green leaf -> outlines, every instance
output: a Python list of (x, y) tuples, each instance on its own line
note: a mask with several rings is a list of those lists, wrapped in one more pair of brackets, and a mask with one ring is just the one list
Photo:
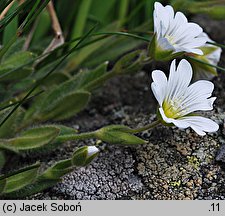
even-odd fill
[(55, 86), (65, 82), (69, 79), (69, 76), (65, 74), (58, 72), (56, 73), (51, 74), (49, 77), (47, 77), (42, 83), (42, 85), (49, 89), (53, 87), (51, 86)]
[(94, 81), (99, 78), (106, 73), (108, 64), (108, 62), (104, 62), (104, 63), (99, 65), (98, 67), (93, 70), (82, 70), (74, 77), (72, 82), (75, 84), (76, 84), (76, 89), (85, 89), (85, 87), (93, 81)]
[(113, 71), (118, 74), (122, 74), (133, 73), (139, 71), (143, 67), (144, 63), (147, 58), (147, 57), (144, 51), (142, 50), (136, 50), (134, 51), (129, 53), (125, 55), (118, 60), (113, 68)]
[(15, 138), (4, 140), (0, 140), (0, 144), (8, 144), (8, 145), (13, 147), (20, 151), (31, 150), (35, 149), (40, 148), (52, 142), (58, 135), (60, 131), (60, 129), (56, 127), (52, 126), (43, 126), (41, 127), (29, 129), (20, 134), (21, 135)]
[[(0, 132), (0, 138), (6, 138), (13, 137), (16, 132), (16, 131), (20, 125), (22, 119), (24, 114), (24, 110), (21, 108), (14, 112), (13, 114), (3, 126), (1, 127)], [(2, 111), (0, 111), (0, 120), (1, 120), (10, 112), (12, 108), (9, 108)]]
[(45, 98), (45, 101), (40, 108), (38, 115), (38, 117), (42, 120), (54, 119), (55, 120), (61, 120), (69, 118), (73, 116), (85, 108), (89, 100), (91, 95), (89, 92), (83, 91), (74, 91), (60, 96), (56, 94), (52, 94), (51, 97), (49, 97)]
[(8, 58), (14, 55), (19, 52), (21, 52), (21, 51), (23, 47), (25, 42), (25, 38), (23, 36), (22, 38), (18, 38), (11, 46), (3, 56), (2, 58), (2, 62), (6, 61)]
[(2, 63), (0, 66), (0, 81), (16, 80), (24, 78), (31, 74), (31, 72), (34, 70), (30, 67), (18, 68), (19, 67), (29, 62), (30, 62), (30, 60), (34, 58), (34, 54), (33, 54), (30, 52), (25, 51), (21, 51), (16, 53), (2, 62)]
[[(4, 194), (3, 195), (4, 198), (11, 198), (9, 199), (22, 198), (27, 197), (34, 194), (38, 193), (48, 188), (53, 186), (59, 182), (59, 180), (41, 179), (37, 177), (37, 178), (32, 184), (32, 182), (24, 187), (21, 188), (21, 189), (14, 191), (10, 193)], [(0, 183), (1, 185), (1, 180)]]
[(46, 95), (42, 101), (45, 101), (41, 104), (36, 104), (27, 111), (31, 114), (35, 112), (38, 119), (45, 120), (51, 119), (60, 120), (65, 119), (73, 116), (77, 113), (81, 111), (86, 106), (88, 102), (90, 97), (90, 93), (85, 90), (85, 86), (101, 76), (106, 73), (108, 62), (105, 62), (95, 69), (88, 71), (90, 70), (81, 71), (77, 74), (71, 79), (67, 81), (56, 87)]
[(7, 153), (7, 151), (12, 153), (19, 154), (19, 152), (15, 147), (8, 145), (9, 144), (4, 141), (6, 140), (1, 140), (0, 138), (0, 150), (6, 151)]
[(14, 192), (21, 189), (30, 184), (36, 179), (38, 172), (40, 164), (35, 166), (31, 166), (29, 169), (29, 167), (24, 171), (22, 171), (8, 177), (4, 178), (4, 176), (3, 175), (2, 180), (6, 179), (6, 183), (4, 189), (2, 193), (5, 194)]
[(71, 135), (69, 134), (73, 135), (73, 134), (78, 132), (76, 129), (62, 125), (53, 125), (56, 127), (60, 129), (59, 137), (60, 136), (67, 135)]
[[(40, 85), (43, 81), (55, 71), (63, 62), (69, 55), (76, 51), (79, 46), (84, 40), (88, 38), (88, 37), (92, 32), (95, 28), (97, 26), (95, 26), (89, 30), (79, 41), (75, 46), (64, 55), (61, 57), (60, 61), (56, 64), (54, 68), (53, 68), (43, 77), (36, 83), (22, 99), (12, 110), (1, 122), (0, 125), (0, 127), (4, 124), (13, 113), (14, 112), (19, 108)], [(49, 2), (49, 0), (45, 0), (38, 11), (40, 12), (40, 9), (43, 9), (43, 6), (45, 6), (45, 4)], [(5, 51), (2, 54), (0, 49), (0, 57), (2, 56)]]
[[(52, 125), (52, 126), (57, 128), (61, 131), (60, 132), (56, 138), (56, 139), (52, 141), (49, 145), (45, 146), (44, 145), (43, 151), (50, 151), (55, 149), (59, 146), (65, 142), (66, 141), (61, 141), (58, 139), (57, 138), (61, 136), (68, 136), (73, 135), (77, 133), (77, 130), (73, 128), (67, 127), (63, 125)], [(51, 126), (50, 124), (49, 126)]]

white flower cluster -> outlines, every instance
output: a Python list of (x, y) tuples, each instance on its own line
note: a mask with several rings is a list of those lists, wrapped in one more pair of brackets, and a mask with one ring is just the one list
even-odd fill
[[(216, 97), (211, 97), (214, 87), (212, 82), (205, 80), (200, 80), (190, 85), (193, 75), (192, 65), (187, 60), (182, 59), (176, 69), (176, 60), (171, 63), (169, 78), (167, 78), (163, 71), (157, 70), (153, 71), (152, 74), (153, 81), (151, 85), (153, 93), (159, 104), (159, 114), (161, 121), (167, 124), (171, 124), (183, 129), (190, 127), (198, 134), (203, 136), (207, 133), (204, 132), (213, 132), (217, 131), (219, 127), (217, 123), (207, 118), (199, 116), (194, 113), (196, 111), (205, 111), (212, 110)], [(174, 53), (184, 52), (186, 56), (190, 55), (204, 60), (209, 63), (217, 64), (220, 58), (221, 50), (213, 45), (206, 44), (206, 42), (211, 40), (203, 31), (201, 27), (197, 24), (188, 22), (184, 14), (180, 12), (175, 13), (172, 7), (168, 5), (164, 7), (161, 3), (155, 2), (154, 19), (154, 25), (155, 39), (158, 47), (162, 50), (170, 50)], [(208, 72), (203, 68), (199, 71), (203, 74)]]

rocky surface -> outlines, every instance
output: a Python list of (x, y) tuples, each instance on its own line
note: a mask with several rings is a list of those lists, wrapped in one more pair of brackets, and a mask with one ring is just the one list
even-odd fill
[[(51, 164), (56, 160), (68, 157), (72, 153), (76, 146), (97, 144), (101, 150), (99, 157), (87, 167), (76, 170), (64, 177), (61, 183), (41, 193), (28, 198), (31, 199), (224, 199), (225, 195), (225, 174), (224, 170), (225, 154), (225, 143), (224, 120), (225, 99), (224, 95), (225, 83), (225, 76), (221, 71), (219, 77), (213, 80), (216, 87), (214, 95), (218, 97), (215, 106), (215, 111), (202, 114), (208, 116), (216, 121), (220, 124), (220, 129), (217, 133), (211, 134), (201, 137), (189, 129), (185, 130), (160, 126), (151, 131), (144, 132), (138, 135), (149, 142), (146, 145), (130, 147), (111, 145), (94, 140), (67, 143), (64, 147), (56, 150), (44, 160)], [(77, 117), (63, 123), (83, 131), (89, 131), (108, 124), (123, 124), (135, 127), (144, 125), (154, 120), (156, 107), (157, 105), (153, 96), (149, 89), (151, 81), (150, 76), (151, 68), (145, 68), (145, 72), (140, 72), (133, 76), (122, 77), (118, 77), (112, 80), (105, 85), (102, 91), (97, 92), (88, 108)], [(207, 22), (207, 18), (195, 17), (194, 20), (202, 25), (214, 40), (218, 39), (218, 42), (225, 43), (225, 32), (221, 32), (221, 22), (215, 21)], [(222, 59), (220, 65), (225, 65)]]

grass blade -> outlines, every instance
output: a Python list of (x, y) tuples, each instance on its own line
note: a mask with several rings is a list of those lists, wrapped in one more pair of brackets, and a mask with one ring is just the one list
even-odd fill
[(75, 25), (74, 25), (72, 33), (72, 38), (76, 38), (81, 36), (82, 35), (85, 28), (85, 26), (90, 9), (92, 1), (93, 0), (83, 0), (80, 5), (76, 19)]
[(220, 44), (215, 42), (207, 42), (207, 44), (210, 44), (215, 46), (220, 47), (224, 49), (225, 49), (225, 45), (224, 44)]
[(6, 16), (4, 19), (0, 20), (0, 32), (2, 32), (7, 25), (23, 10), (25, 9), (27, 10), (31, 9), (32, 5), (31, 2), (32, 4), (32, 0), (27, 0), (27, 1), (18, 7), (13, 11), (7, 15)]
[(129, 0), (123, 0), (121, 1), (120, 1), (119, 16), (119, 27), (123, 26), (126, 19), (127, 14), (129, 7)]

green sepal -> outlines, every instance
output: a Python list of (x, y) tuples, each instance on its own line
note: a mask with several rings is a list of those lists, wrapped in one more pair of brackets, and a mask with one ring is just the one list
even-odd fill
[(105, 142), (112, 144), (131, 145), (141, 144), (145, 144), (147, 142), (142, 139), (134, 135), (130, 132), (131, 130), (129, 127), (121, 125), (111, 125), (102, 128), (96, 131), (96, 138), (97, 138)]
[(154, 34), (149, 45), (148, 51), (148, 55), (152, 58), (157, 61), (166, 61), (166, 59), (170, 58), (168, 57), (172, 55), (173, 51), (174, 50), (164, 50), (159, 47), (157, 43), (157, 36), (158, 35)]
[(70, 172), (75, 168), (72, 166), (71, 159), (67, 159), (58, 162), (49, 168), (42, 174), (40, 178), (42, 179), (55, 180), (60, 180), (61, 177)]
[(98, 154), (98, 152), (91, 154), (93, 155), (88, 156), (88, 146), (85, 146), (78, 148), (74, 153), (72, 157), (72, 164), (77, 167), (83, 167), (88, 165)]
[(175, 51), (171, 50), (165, 50), (160, 47), (157, 42), (157, 37), (156, 33), (155, 33), (152, 38), (148, 48), (148, 55), (152, 58), (157, 61), (169, 61), (178, 57), (181, 57), (184, 53), (185, 52), (180, 52), (172, 53)]

